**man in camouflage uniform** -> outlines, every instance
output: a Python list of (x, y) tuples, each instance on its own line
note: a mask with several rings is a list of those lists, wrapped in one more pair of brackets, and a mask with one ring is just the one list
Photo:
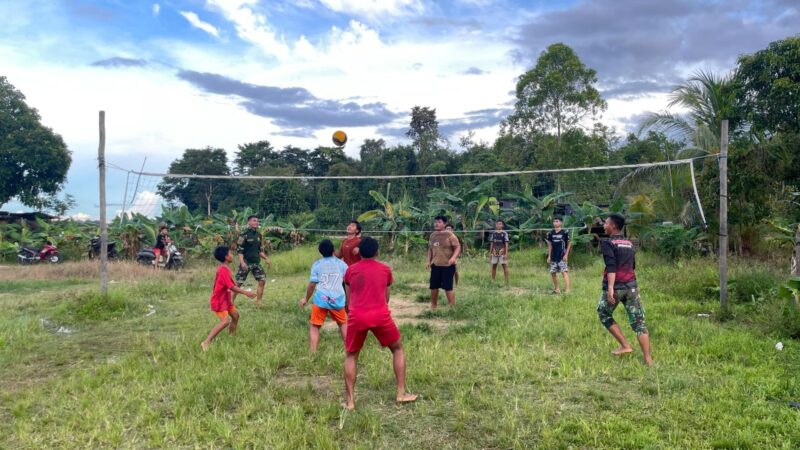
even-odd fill
[(624, 305), (630, 325), (636, 334), (644, 355), (644, 362), (648, 365), (653, 365), (648, 330), (645, 323), (644, 309), (641, 304), (635, 273), (635, 250), (630, 240), (626, 239), (621, 232), (625, 224), (625, 218), (618, 214), (613, 214), (605, 220), (604, 229), (610, 238), (601, 241), (601, 251), (605, 264), (605, 269), (603, 275), (603, 293), (597, 305), (597, 310), (600, 321), (619, 343), (620, 347), (611, 353), (617, 356), (632, 352), (632, 348), (623, 335), (620, 328), (613, 319), (613, 313), (620, 301)]
[[(237, 243), (237, 249), (240, 265), (236, 278), (236, 282), (239, 287), (242, 286), (247, 277), (248, 273), (252, 273), (254, 277), (258, 282), (256, 306), (261, 308), (266, 276), (260, 262), (262, 258), (269, 267), (272, 264), (262, 248), (262, 237), (259, 231), (259, 220), (257, 216), (252, 215), (248, 217), (248, 226), (246, 230), (240, 234)], [(233, 296), (234, 302), (237, 294), (234, 291)]]

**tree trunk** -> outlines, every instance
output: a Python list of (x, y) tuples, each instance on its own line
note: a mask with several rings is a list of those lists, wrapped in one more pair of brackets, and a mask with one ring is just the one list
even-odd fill
[(207, 217), (211, 217), (211, 198), (213, 190), (213, 187), (209, 184), (205, 195), (207, 202)]

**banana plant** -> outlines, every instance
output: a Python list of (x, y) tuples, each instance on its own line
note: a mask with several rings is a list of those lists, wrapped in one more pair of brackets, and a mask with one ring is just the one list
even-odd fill
[(360, 222), (376, 222), (380, 230), (388, 233), (388, 252), (393, 252), (397, 233), (403, 230), (405, 226), (414, 222), (415, 218), (421, 214), (421, 211), (413, 207), (411, 199), (406, 195), (400, 200), (395, 203), (389, 202), (389, 197), (391, 190), (391, 183), (388, 183), (386, 195), (370, 189), (369, 194), (381, 207), (381, 209), (374, 209), (363, 213), (356, 219)]

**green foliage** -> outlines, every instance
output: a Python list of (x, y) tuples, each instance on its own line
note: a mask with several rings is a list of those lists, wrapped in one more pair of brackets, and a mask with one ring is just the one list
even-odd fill
[[(208, 216), (217, 210), (219, 203), (228, 191), (230, 182), (225, 180), (201, 179), (165, 178), (158, 186), (158, 194), (168, 200), (181, 202), (194, 212), (205, 211)], [(224, 149), (207, 147), (203, 149), (186, 149), (182, 157), (172, 162), (169, 168), (169, 174), (225, 175), (230, 175), (230, 170), (227, 164), (227, 155)]]
[(701, 230), (694, 228), (686, 228), (680, 225), (660, 225), (651, 227), (642, 233), (642, 240), (647, 243), (651, 244), (658, 254), (673, 260), (695, 256), (700, 254), (704, 251), (704, 247), (707, 237)]
[(767, 48), (750, 55), (743, 55), (739, 57), (734, 79), (741, 92), (738, 98), (738, 106), (756, 132), (771, 134), (778, 132), (800, 133), (800, 109), (797, 102), (800, 97), (800, 35), (795, 35), (769, 44)]
[(71, 161), (71, 155), (61, 136), (41, 124), (41, 119), (37, 111), (26, 104), (24, 95), (7, 81), (6, 77), (0, 75), (0, 207), (16, 196), (23, 204), (33, 207), (45, 207), (57, 209), (69, 202), (69, 197), (62, 201), (54, 196), (63, 186)]

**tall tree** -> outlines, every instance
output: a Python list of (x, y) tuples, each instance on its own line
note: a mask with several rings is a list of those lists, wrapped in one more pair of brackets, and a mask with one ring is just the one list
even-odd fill
[(268, 164), (276, 158), (274, 150), (269, 141), (263, 140), (253, 143), (242, 144), (238, 146), (238, 151), (234, 160), (234, 169), (236, 173), (243, 175), (248, 175), (253, 170), (257, 168)]
[[(165, 178), (158, 186), (158, 192), (163, 198), (173, 201), (180, 201), (192, 211), (196, 212), (204, 207), (208, 216), (215, 210), (220, 202), (226, 195), (226, 187), (231, 183), (225, 180), (199, 179)], [(224, 149), (207, 147), (203, 149), (186, 149), (182, 157), (171, 163), (168, 173), (173, 174), (221, 175), (230, 175), (230, 170), (227, 164), (227, 155)]]
[(740, 56), (734, 79), (735, 84), (740, 87), (739, 105), (756, 132), (771, 134), (782, 131), (800, 133), (800, 34), (783, 40), (770, 43), (768, 48), (751, 55)]
[(7, 81), (6, 77), (0, 76), (0, 207), (16, 196), (24, 205), (38, 208), (57, 206), (59, 201), (55, 196), (62, 188), (71, 162), (71, 154), (61, 136), (41, 124), (41, 119), (36, 109), (30, 107), (26, 104), (24, 95)]
[(420, 152), (424, 150), (429, 150), (436, 146), (440, 138), (435, 108), (414, 106), (411, 112), (411, 118), (409, 128), (406, 132), (406, 136), (410, 138), (413, 144)]
[(585, 66), (570, 47), (562, 43), (555, 43), (541, 53), (534, 68), (520, 76), (516, 89), (517, 100), (514, 113), (506, 119), (504, 127), (513, 134), (520, 134), (526, 136), (534, 132), (556, 131), (558, 147), (561, 148), (561, 138), (564, 131), (574, 127), (582, 120), (589, 116), (594, 117), (606, 108), (606, 103), (594, 86), (597, 81), (596, 71)]

